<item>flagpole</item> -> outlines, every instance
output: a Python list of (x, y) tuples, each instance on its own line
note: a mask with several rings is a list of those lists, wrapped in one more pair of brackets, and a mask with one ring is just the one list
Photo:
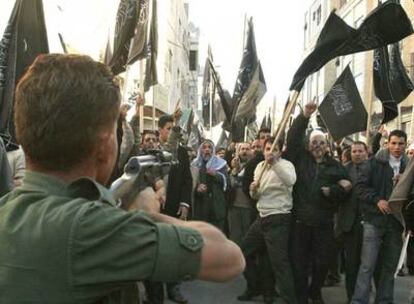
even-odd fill
[(367, 108), (368, 115), (366, 133), (366, 144), (369, 148), (370, 144), (370, 132), (372, 121), (372, 117), (371, 112), (372, 114), (373, 98), (373, 75), (369, 84), (369, 92), (368, 109)]
[(152, 89), (152, 130), (155, 131), (156, 129), (156, 125), (155, 123), (156, 117), (155, 102), (154, 89)]
[(141, 95), (144, 101), (144, 104), (139, 107), (139, 124), (140, 132), (142, 133), (144, 129), (144, 116), (145, 98), (144, 79), (144, 61), (142, 60), (140, 60), (140, 87), (139, 87)]
[(276, 122), (276, 100), (277, 102), (276, 97), (276, 95), (274, 95), (272, 108), (272, 112), (271, 129), (272, 135), (273, 135)]
[(209, 113), (209, 117), (210, 131), (210, 139), (213, 140), (212, 120), (213, 110), (214, 94), (214, 90), (212, 89), (213, 85), (213, 82), (210, 82), (209, 86), (210, 92)]
[(124, 85), (123, 92), (122, 101), (125, 102), (127, 101), (127, 95), (128, 83), (129, 77), (130, 67), (131, 66), (127, 65), (125, 75), (124, 81)]
[(411, 140), (414, 133), (414, 103), (413, 101), (412, 108), (411, 120), (410, 127), (410, 137), (409, 137)]
[(244, 18), (243, 33), (243, 38), (242, 49), (242, 53), (243, 55), (245, 45), (246, 33), (247, 13), (245, 13)]
[[(290, 100), (286, 110), (283, 114), (283, 117), (281, 122), (277, 130), (274, 141), (271, 148), (271, 151), (274, 151), (276, 146), (282, 135), (291, 115), (292, 110), (293, 110), (296, 105), (298, 97), (300, 92), (296, 91), (292, 91), (291, 94)], [(267, 162), (266, 161), (266, 165), (262, 167), (262, 169), (257, 180), (259, 184), (264, 173), (267, 169), (269, 167)]]

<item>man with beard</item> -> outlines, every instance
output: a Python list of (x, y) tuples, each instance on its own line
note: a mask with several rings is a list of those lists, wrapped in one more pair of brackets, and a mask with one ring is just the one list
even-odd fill
[[(339, 237), (343, 242), (343, 246), (345, 254), (345, 282), (348, 300), (350, 301), (354, 292), (357, 277), (359, 268), (362, 243), (361, 204), (362, 204), (354, 188), (349, 198), (339, 206), (337, 217), (337, 224), (336, 231)], [(368, 158), (368, 150), (366, 144), (360, 141), (356, 141), (350, 146), (351, 161), (344, 165), (352, 182), (352, 185), (355, 186), (360, 175), (367, 166), (366, 161)]]
[(148, 151), (155, 150), (159, 149), (159, 144), (158, 137), (155, 131), (147, 130), (143, 131), (141, 147), (141, 152), (145, 154)]
[(264, 143), (266, 139), (270, 138), (271, 134), (271, 130), (267, 128), (263, 128), (259, 130), (257, 139), (253, 142), (254, 146), (254, 157), (246, 164), (244, 177), (242, 183), (242, 188), (245, 194), (250, 197), (250, 185), (253, 181), (254, 175), (254, 171), (259, 163), (264, 160), (263, 151)]
[(216, 226), (223, 232), (225, 227), (226, 207), (226, 202), (225, 193), (228, 183), (227, 164), (225, 160), (216, 156), (214, 143), (210, 140), (206, 140), (200, 145), (196, 159), (193, 160), (192, 165), (193, 175), (195, 179), (195, 185), (193, 211), (194, 219), (208, 222)]
[[(291, 235), (292, 253), (292, 263), (295, 280), (296, 292), (299, 304), (307, 304), (309, 297), (313, 304), (325, 303), (322, 298), (321, 291), (332, 258), (335, 244), (333, 226), (334, 217), (338, 204), (346, 198), (347, 192), (344, 187), (351, 189), (351, 184), (344, 168), (335, 160), (327, 154), (327, 139), (321, 131), (314, 131), (310, 136), (308, 146), (305, 146), (305, 133), (311, 116), (317, 108), (316, 103), (308, 103), (303, 111), (294, 121), (288, 132), (286, 158), (294, 164), (297, 175), (297, 181), (293, 190), (293, 222)], [(308, 282), (309, 276), (309, 269), (312, 262), (312, 280), (310, 286)]]
[(231, 202), (229, 202), (230, 206), (228, 213), (229, 230), (230, 234), (230, 239), (240, 246), (243, 239), (252, 222), (253, 222), (257, 215), (257, 211), (253, 207), (251, 200), (243, 191), (242, 186), (242, 181), (244, 176), (246, 163), (253, 157), (249, 143), (240, 143), (237, 148), (236, 157), (232, 159), (231, 165), (230, 178), (233, 196)]

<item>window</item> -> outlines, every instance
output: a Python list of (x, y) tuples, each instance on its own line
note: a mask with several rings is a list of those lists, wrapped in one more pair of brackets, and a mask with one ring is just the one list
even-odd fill
[(173, 54), (171, 50), (169, 50), (168, 55), (168, 70), (171, 74), (172, 70), (172, 64)]
[(317, 10), (316, 13), (316, 19), (317, 25), (319, 25), (321, 21), (321, 5), (319, 5)]
[(190, 50), (189, 57), (189, 67), (190, 71), (196, 71), (197, 69), (197, 65), (198, 55), (196, 50)]

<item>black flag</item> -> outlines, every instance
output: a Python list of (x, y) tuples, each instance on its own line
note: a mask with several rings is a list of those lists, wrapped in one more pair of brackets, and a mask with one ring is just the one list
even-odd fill
[(398, 116), (398, 109), (397, 104), (393, 96), (391, 86), (389, 74), (390, 72), (389, 60), (388, 51), (387, 47), (383, 47), (374, 51), (373, 76), (374, 90), (376, 95), (381, 102), (383, 107), (383, 116), (382, 125), (392, 120)]
[(208, 53), (205, 64), (204, 69), (203, 82), (201, 98), (202, 102), (202, 114), (203, 122), (205, 126), (209, 125), (210, 121), (210, 113), (211, 91), (211, 71), (210, 58), (212, 58), (212, 55), (210, 45), (208, 48)]
[(128, 65), (132, 64), (138, 60), (142, 59), (146, 57), (148, 53), (147, 44), (149, 39), (148, 36), (149, 31), (148, 29), (150, 9), (150, 0), (139, 0), (138, 10), (137, 15), (137, 21), (135, 26), (134, 35), (131, 40), (131, 43), (128, 55), (127, 62)]
[(382, 123), (386, 123), (398, 116), (398, 104), (402, 102), (413, 91), (413, 85), (406, 72), (402, 61), (398, 43), (391, 45), (391, 57), (389, 55), (387, 46), (374, 51), (374, 55), (373, 74), (375, 94), (381, 102), (383, 106), (383, 118)]
[(149, 36), (149, 42), (147, 46), (149, 56), (146, 60), (146, 64), (144, 84), (144, 91), (147, 92), (150, 88), (152, 86), (158, 83), (158, 79), (156, 63), (157, 59), (158, 49), (158, 33), (157, 10), (157, 0), (152, 0), (152, 7), (151, 22)]
[[(244, 140), (244, 128), (256, 118), (255, 108), (266, 91), (266, 87), (261, 66), (259, 62), (256, 47), (254, 30), (252, 17), (249, 19), (248, 25), (247, 38), (245, 43), (243, 55), (239, 70), (233, 95), (233, 104), (231, 127), (231, 135), (232, 141), (239, 142)], [(245, 111), (248, 109), (254, 109), (251, 111)], [(238, 108), (242, 106), (240, 110)]]
[(114, 75), (116, 75), (124, 71), (125, 71), (129, 54), (131, 39), (134, 36), (137, 23), (138, 15), (139, 4), (140, 0), (121, 0), (117, 12), (115, 32), (113, 47), (113, 55), (111, 61), (109, 65)]
[(390, 65), (390, 79), (393, 97), (398, 104), (405, 100), (408, 96), (413, 90), (414, 88), (413, 84), (408, 75), (402, 61), (400, 51), (399, 45), (400, 44), (396, 43), (391, 46)]
[(44, 18), (43, 6), (41, 0), (17, 0), (14, 7), (3, 37), (0, 43), (0, 108), (1, 112), (0, 117), (0, 133), (7, 137), (11, 137), (14, 142), (14, 130), (12, 122), (12, 115), (15, 85), (29, 66), (39, 54), (49, 53), (47, 35)]
[(322, 119), (334, 140), (339, 140), (346, 136), (357, 132), (366, 130), (367, 120), (367, 114), (353, 76), (349, 67), (349, 65), (342, 73), (324, 99), (318, 109)]
[(257, 105), (265, 94), (267, 89), (262, 69), (260, 62), (259, 61), (250, 81), (249, 85), (245, 91), (238, 105), (234, 115), (234, 120), (245, 119), (251, 119), (255, 117)]
[(219, 95), (222, 108), (224, 112), (226, 120), (224, 121), (224, 125), (228, 126), (228, 128), (224, 128), (228, 131), (230, 131), (230, 126), (232, 115), (233, 105), (233, 101), (229, 92), (222, 87), (219, 76), (213, 65), (212, 60), (207, 59), (209, 64), (210, 68), (209, 67), (210, 74), (217, 90), (217, 94)]
[(402, 7), (398, 4), (388, 1), (379, 6), (370, 13), (357, 30), (348, 25), (339, 17), (333, 11), (329, 16), (320, 34), (314, 50), (308, 55), (297, 70), (291, 83), (290, 90), (300, 91), (307, 77), (321, 68), (329, 61), (336, 57), (379, 48), (399, 41), (414, 32), (410, 20)]

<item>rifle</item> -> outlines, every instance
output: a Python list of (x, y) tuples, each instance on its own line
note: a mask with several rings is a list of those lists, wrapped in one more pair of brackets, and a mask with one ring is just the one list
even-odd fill
[(179, 163), (173, 156), (173, 154), (165, 151), (153, 150), (146, 155), (131, 157), (125, 166), (123, 175), (111, 184), (110, 189), (116, 201), (118, 201), (120, 208), (127, 209), (139, 192), (149, 186), (152, 187), (155, 181), (162, 178), (169, 173), (171, 166)]

